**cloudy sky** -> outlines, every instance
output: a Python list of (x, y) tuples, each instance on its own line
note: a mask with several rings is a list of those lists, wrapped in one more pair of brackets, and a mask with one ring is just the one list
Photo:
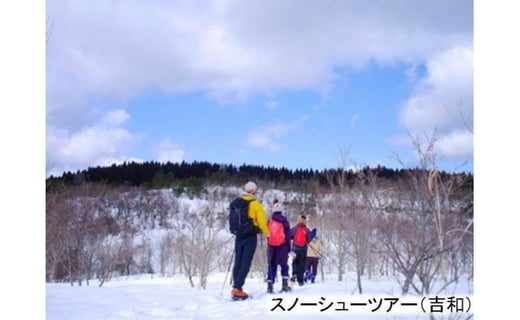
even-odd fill
[(213, 163), (250, 164), (279, 167), (320, 169), (341, 166), (374, 166), (379, 164), (389, 167), (416, 166), (419, 159), (410, 142), (416, 139), (423, 144), (434, 139), (439, 168), (450, 171), (473, 171), (473, 0), (313, 1), (309, 0), (263, 1), (216, 0), (212, 1), (130, 0), (93, 1), (75, 0), (46, 0), (46, 175), (129, 161), (208, 161)]

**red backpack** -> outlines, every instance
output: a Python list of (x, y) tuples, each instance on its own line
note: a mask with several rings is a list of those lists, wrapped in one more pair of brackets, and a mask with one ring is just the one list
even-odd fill
[(304, 225), (299, 225), (296, 230), (293, 240), (294, 245), (295, 245), (299, 247), (305, 247), (305, 246), (307, 243), (307, 227)]
[(285, 236), (284, 227), (282, 223), (271, 218), (268, 222), (268, 227), (270, 235), (268, 239), (268, 244), (272, 246), (279, 246), (285, 243)]

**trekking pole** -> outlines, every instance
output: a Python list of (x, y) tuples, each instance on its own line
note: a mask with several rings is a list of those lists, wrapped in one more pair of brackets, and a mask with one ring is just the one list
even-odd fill
[[(225, 277), (224, 281), (220, 294), (221, 296), (223, 293), (223, 292), (227, 279), (229, 273), (230, 273), (232, 262), (233, 262), (234, 254), (235, 253), (233, 249), (232, 254), (229, 263), (227, 271)], [(232, 277), (231, 278), (232, 280)]]

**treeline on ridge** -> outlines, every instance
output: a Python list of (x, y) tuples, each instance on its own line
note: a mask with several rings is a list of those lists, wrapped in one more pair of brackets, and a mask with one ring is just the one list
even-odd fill
[[(391, 184), (405, 179), (415, 172), (422, 170), (418, 168), (410, 169), (393, 169), (380, 166), (371, 168), (367, 166), (359, 170), (347, 170), (339, 168), (322, 170), (277, 168), (269, 166), (249, 165), (244, 164), (238, 167), (230, 164), (219, 164), (195, 161), (191, 163), (184, 162), (178, 163), (162, 163), (153, 161), (144, 163), (126, 162), (118, 165), (114, 164), (107, 167), (93, 167), (73, 173), (69, 171), (58, 177), (51, 176), (47, 178), (46, 188), (49, 192), (60, 186), (68, 186), (79, 185), (86, 182), (93, 183), (102, 183), (113, 187), (128, 186), (150, 189), (170, 187), (175, 188), (186, 188), (194, 191), (203, 189), (205, 184), (240, 185), (249, 180), (255, 180), (266, 187), (277, 188), (287, 188), (293, 190), (300, 190), (306, 187), (310, 188), (317, 185), (324, 187), (328, 186), (331, 180), (341, 175), (351, 187), (358, 183), (366, 183), (366, 177), (374, 177), (381, 181)], [(440, 175), (446, 178), (456, 175), (463, 184), (462, 189), (473, 190), (473, 175), (466, 173), (454, 173), (440, 172)]]

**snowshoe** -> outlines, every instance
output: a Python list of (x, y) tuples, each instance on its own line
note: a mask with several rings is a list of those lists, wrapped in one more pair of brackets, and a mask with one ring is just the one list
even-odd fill
[(252, 296), (248, 295), (249, 296), (243, 297), (232, 296), (231, 299), (233, 301), (242, 301), (252, 299)]

